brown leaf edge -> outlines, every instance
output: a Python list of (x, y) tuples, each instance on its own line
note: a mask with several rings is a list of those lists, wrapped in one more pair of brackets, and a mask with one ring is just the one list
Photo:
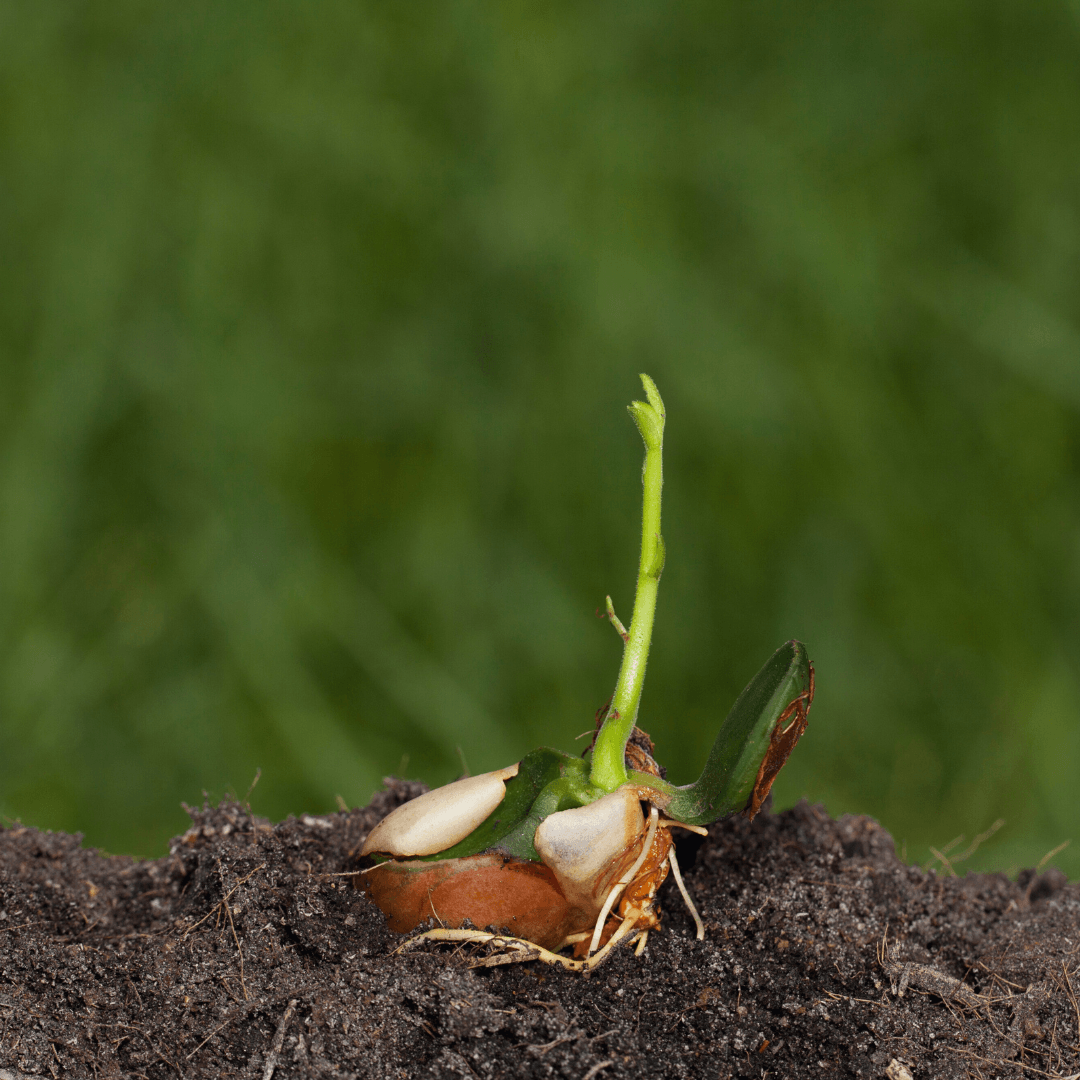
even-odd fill
[(773, 782), (808, 725), (808, 713), (813, 700), (815, 685), (814, 666), (809, 662), (809, 686), (791, 702), (778, 719), (770, 740), (770, 744), (759, 768), (750, 800), (744, 812), (748, 820), (753, 820), (770, 792)]

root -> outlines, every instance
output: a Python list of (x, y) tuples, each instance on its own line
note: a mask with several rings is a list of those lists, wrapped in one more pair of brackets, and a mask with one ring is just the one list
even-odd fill
[(563, 941), (562, 948), (582, 942), (591, 938), (591, 931), (581, 931), (567, 936)]
[[(489, 944), (503, 951), (470, 963), (471, 968), (500, 966), (537, 960), (572, 971), (591, 971), (600, 965), (617, 945), (633, 931), (636, 916), (628, 916), (622, 923), (604, 947), (598, 952), (583, 960), (576, 960), (560, 955), (524, 939), (475, 930), (459, 929), (437, 929), (428, 931), (407, 940), (394, 951), (395, 956), (425, 941)], [(643, 946), (639, 944), (638, 955)]]
[(672, 828), (680, 828), (704, 837), (708, 837), (708, 829), (702, 826), (682, 822), (672, 819), (666, 819), (660, 823), (660, 827), (671, 829)]
[(637, 918), (636, 913), (625, 918), (606, 945), (599, 951), (582, 961), (586, 970), (592, 970), (600, 964), (620, 941), (633, 931)]
[(684, 883), (676, 857), (674, 845), (668, 853), (668, 861), (679, 890), (686, 905), (695, 922), (697, 940), (704, 940), (705, 934), (704, 925)]
[(434, 929), (408, 939), (394, 951), (394, 956), (411, 949), (425, 941), (488, 944), (507, 950), (506, 952), (485, 958), (471, 966), (498, 966), (509, 963), (524, 962), (537, 959), (547, 963), (561, 966), (568, 970), (582, 971), (587, 969), (589, 963), (564, 957), (524, 939), (467, 929)]
[(649, 824), (645, 840), (640, 855), (630, 868), (611, 889), (597, 919), (587, 955), (591, 955), (596, 951), (606, 920), (623, 889), (633, 881), (635, 875), (645, 860), (655, 839), (659, 818), (658, 809), (654, 806), (650, 810)]
[[(643, 909), (636, 902), (629, 904), (618, 927), (603, 947), (598, 948), (605, 925), (620, 897), (631, 884), (652, 851), (659, 828), (681, 827), (704, 833), (704, 829), (666, 820), (660, 823), (658, 807), (652, 805), (641, 851), (632, 865), (610, 889), (592, 931), (583, 931), (568, 935), (560, 948), (589, 941), (585, 958), (580, 960), (561, 955), (526, 939), (471, 929), (452, 929), (444, 927), (427, 931), (406, 940), (394, 951), (396, 955), (411, 949), (425, 941), (489, 945), (500, 951), (469, 963), (471, 967), (493, 967), (536, 960), (571, 971), (588, 972), (599, 966), (615, 948), (629, 937), (639, 958), (646, 949), (650, 929), (636, 929), (642, 920), (655, 925), (656, 919), (652, 914), (652, 889)], [(686, 888), (672, 846), (666, 857), (683, 899), (695, 922), (697, 940), (704, 939), (704, 926)]]

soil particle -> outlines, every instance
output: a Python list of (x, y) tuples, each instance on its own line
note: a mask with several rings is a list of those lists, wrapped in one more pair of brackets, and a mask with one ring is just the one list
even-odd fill
[(235, 802), (190, 811), (193, 825), (160, 860), (141, 862), (82, 849), (79, 838), (17, 826), (0, 831), (0, 1080), (35, 1078), (272, 1078), (565, 1077), (582, 1080), (646, 1077), (762, 1078), (1067, 1076), (1080, 1072), (1080, 888), (1058, 873), (938, 877), (900, 863), (887, 833), (867, 817), (832, 819), (813, 805), (716, 823), (705, 841), (680, 841), (680, 862), (707, 929), (702, 943), (671, 882), (661, 892), (666, 921), (639, 959), (624, 949), (587, 977), (534, 963), (472, 970), (475, 952), (426, 944), (401, 956), (382, 916), (345, 878), (368, 831), (387, 812), (424, 788), (392, 780), (366, 809), (269, 825)]

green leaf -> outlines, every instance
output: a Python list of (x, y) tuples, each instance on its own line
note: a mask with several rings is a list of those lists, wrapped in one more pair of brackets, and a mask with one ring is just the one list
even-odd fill
[(669, 816), (688, 824), (705, 825), (733, 811), (747, 809), (753, 816), (805, 726), (813, 689), (813, 669), (805, 648), (799, 641), (789, 641), (775, 652), (737, 699), (719, 732), (700, 778), (692, 784), (677, 789), (663, 808)]

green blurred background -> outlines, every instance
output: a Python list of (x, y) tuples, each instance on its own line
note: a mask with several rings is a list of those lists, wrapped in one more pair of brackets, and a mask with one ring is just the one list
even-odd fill
[(114, 850), (156, 855), (186, 823), (179, 802), (245, 792), (260, 767), (253, 808), (271, 817), (364, 802), (388, 772), (444, 783), (461, 770), (500, 767), (542, 742), (569, 749), (613, 688), (621, 642), (594, 613), (608, 591), (628, 619), (637, 560), (641, 443), (625, 409), (648, 370), (667, 402), (665, 529), (668, 555), (642, 716), (676, 782), (692, 780), (732, 699), (775, 647), (793, 635), (809, 643), (820, 686), (809, 732), (775, 787), (780, 807), (802, 796), (880, 818), (910, 859), (1006, 820), (966, 867), (1029, 866), (1066, 839), (1078, 840), (1054, 861), (1080, 875), (1080, 1), (800, 0), (752, 3), (183, 3), (10, 3), (0, 17), (0, 812)]

